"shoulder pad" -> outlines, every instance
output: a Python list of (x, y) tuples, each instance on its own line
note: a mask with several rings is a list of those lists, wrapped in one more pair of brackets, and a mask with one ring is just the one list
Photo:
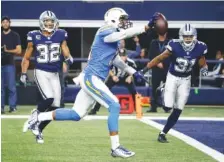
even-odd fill
[(30, 31), (27, 33), (31, 34), (35, 34), (41, 32), (38, 30), (32, 30), (34, 31)]
[(100, 28), (98, 31), (101, 32), (107, 30), (112, 30), (110, 29), (115, 30), (117, 30), (111, 25), (106, 24), (101, 27)]
[(198, 44), (205, 46), (207, 46), (204, 42), (200, 41), (197, 41)]
[(179, 43), (180, 41), (180, 39), (171, 39), (173, 40), (169, 40), (175, 43)]
[(56, 32), (60, 33), (60, 34), (63, 38), (67, 39), (68, 35), (66, 30), (62, 29), (57, 29)]
[(63, 29), (57, 29), (56, 31), (63, 33), (67, 32)]
[(27, 37), (27, 41), (33, 41), (33, 38), (35, 35), (36, 34), (38, 33), (38, 35), (40, 31), (38, 30), (35, 30), (28, 32)]
[(206, 54), (208, 51), (206, 43), (205, 43), (201, 41), (197, 41), (197, 42), (200, 46), (200, 50), (201, 48), (203, 52), (203, 54)]

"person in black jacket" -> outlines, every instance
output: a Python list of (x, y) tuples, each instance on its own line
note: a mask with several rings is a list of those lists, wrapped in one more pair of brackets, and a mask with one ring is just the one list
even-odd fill
[[(119, 85), (127, 87), (129, 91), (132, 95), (133, 101), (135, 101), (136, 90), (132, 75), (130, 75), (127, 73), (123, 71), (122, 71), (116, 67), (113, 67), (113, 68), (110, 72), (108, 77), (105, 83), (108, 87), (110, 90), (113, 86), (118, 85)], [(119, 51), (119, 55), (120, 55), (122, 60), (128, 65), (136, 69), (136, 65), (134, 61), (128, 58), (127, 53), (128, 52), (124, 49), (120, 49)], [(95, 115), (99, 110), (101, 106), (97, 101), (93, 108), (89, 113), (89, 115)]]
[[(169, 41), (169, 40), (167, 37), (168, 24), (166, 20), (159, 20), (156, 22), (155, 29), (157, 33), (158, 37), (158, 38), (151, 41), (149, 52), (149, 59), (151, 60), (163, 52), (166, 48), (165, 48)], [(146, 112), (157, 112), (157, 106), (158, 108), (157, 99), (157, 95), (156, 91), (159, 86), (163, 83), (165, 82), (167, 73), (168, 71), (169, 64), (169, 60), (165, 60), (163, 63), (159, 63), (157, 67), (152, 68), (152, 84), (151, 103), (151, 108)]]

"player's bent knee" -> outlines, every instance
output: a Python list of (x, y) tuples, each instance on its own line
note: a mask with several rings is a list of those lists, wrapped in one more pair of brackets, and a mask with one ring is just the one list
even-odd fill
[(54, 98), (47, 98), (45, 101), (46, 104), (50, 106), (50, 104), (51, 106), (54, 101)]
[(108, 109), (110, 113), (119, 114), (120, 112), (120, 104), (116, 102), (113, 103), (109, 105), (109, 109)]
[(72, 118), (71, 116), (72, 120), (77, 121), (81, 120), (81, 117), (76, 113), (77, 112), (71, 109), (71, 114)]

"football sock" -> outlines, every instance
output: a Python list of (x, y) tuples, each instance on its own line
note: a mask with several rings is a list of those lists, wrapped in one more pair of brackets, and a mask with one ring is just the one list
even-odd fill
[(111, 146), (112, 150), (114, 150), (118, 147), (120, 146), (119, 139), (119, 135), (113, 135), (115, 136), (110, 136), (111, 142)]
[(168, 112), (169, 111), (173, 109), (165, 106), (163, 106), (164, 111)]
[[(42, 133), (43, 129), (52, 121), (47, 120), (49, 121), (44, 121), (40, 123), (39, 128)], [(55, 107), (51, 106), (50, 108), (45, 111), (51, 111), (56, 109), (59, 107)]]
[(54, 100), (53, 98), (49, 98), (47, 99), (46, 99), (42, 101), (38, 104), (37, 110), (41, 111), (39, 112), (44, 112), (50, 107)]
[(108, 111), (109, 109), (108, 124), (108, 128), (110, 132), (118, 132), (118, 123), (119, 117), (120, 107), (119, 103), (115, 103), (117, 102), (114, 103), (110, 105), (109, 106)]
[(173, 110), (169, 117), (168, 118), (167, 122), (162, 132), (164, 132), (166, 135), (170, 129), (175, 125), (178, 120), (179, 117), (182, 111), (183, 110), (177, 109), (173, 109)]
[(51, 112), (44, 112), (39, 114), (38, 117), (38, 121), (43, 122), (41, 121), (46, 121), (53, 120), (53, 111), (49, 111)]
[(96, 113), (97, 110), (98, 112), (101, 106), (97, 101), (93, 109)]

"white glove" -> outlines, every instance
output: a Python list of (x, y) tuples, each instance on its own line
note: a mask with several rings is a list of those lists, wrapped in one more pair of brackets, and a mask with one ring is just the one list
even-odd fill
[(26, 73), (22, 73), (20, 79), (20, 81), (24, 84), (25, 88), (27, 83), (28, 78)]
[(206, 67), (202, 67), (204, 68), (201, 68), (201, 72), (202, 76), (208, 76), (208, 69)]

